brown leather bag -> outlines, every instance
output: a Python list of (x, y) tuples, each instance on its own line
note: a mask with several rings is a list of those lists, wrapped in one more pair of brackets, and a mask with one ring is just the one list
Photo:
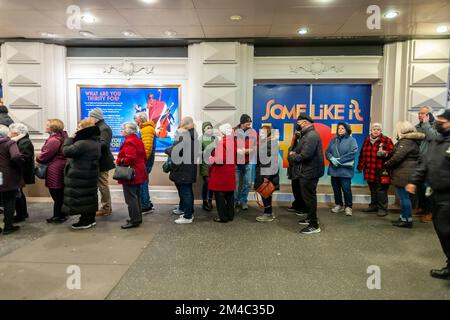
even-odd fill
[(264, 199), (266, 199), (270, 197), (276, 189), (274, 185), (270, 180), (266, 179), (264, 179), (263, 183), (260, 185), (256, 191), (255, 195), (257, 204), (261, 207), (264, 208), (265, 208), (260, 202), (258, 198), (258, 194)]

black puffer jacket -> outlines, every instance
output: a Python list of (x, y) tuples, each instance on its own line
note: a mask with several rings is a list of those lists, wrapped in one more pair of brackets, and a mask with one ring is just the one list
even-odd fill
[(19, 150), (23, 157), (24, 162), (22, 166), (22, 172), (25, 184), (35, 184), (35, 175), (34, 171), (35, 165), (34, 147), (29, 137), (29, 133), (25, 135), (20, 135), (13, 138), (17, 143)]
[(302, 136), (297, 144), (292, 151), (296, 153), (294, 156), (289, 156), (287, 161), (292, 165), (291, 176), (292, 180), (298, 179), (298, 178), (311, 180), (319, 178), (324, 175), (324, 156), (321, 138), (313, 126), (312, 126), (302, 131)]
[(8, 110), (6, 106), (2, 105), (0, 105), (0, 124), (4, 125), (9, 127), (14, 122), (10, 116), (8, 114)]
[(63, 213), (73, 215), (84, 213), (91, 213), (96, 212), (98, 207), (97, 186), (97, 182), (99, 174), (99, 161), (101, 153), (100, 131), (98, 127), (94, 126), (77, 131), (75, 138), (67, 138), (64, 143), (63, 148), (64, 154), (68, 161), (65, 167), (64, 178), (64, 196)]
[[(274, 154), (272, 154), (272, 149), (273, 143), (278, 143), (275, 138), (267, 140), (262, 140), (258, 146), (257, 162), (256, 164), (255, 173), (254, 190), (258, 189), (260, 185), (264, 182), (264, 178), (269, 179), (278, 191), (279, 189), (279, 157), (278, 153), (274, 149)], [(262, 171), (263, 168), (274, 168), (276, 171), (276, 173), (271, 175), (264, 174)], [(266, 153), (267, 157), (266, 159), (261, 159), (261, 154)]]
[[(190, 129), (190, 130), (180, 133), (173, 145), (165, 150), (165, 152), (173, 161), (172, 169), (169, 176), (170, 180), (177, 184), (188, 184), (196, 182), (197, 172), (198, 144), (198, 136), (194, 128)], [(190, 161), (184, 161), (184, 152), (189, 152), (189, 156), (186, 156)], [(176, 159), (182, 160), (177, 162), (176, 164)], [(188, 141), (183, 139), (190, 139)]]
[(104, 120), (101, 120), (96, 123), (96, 126), (100, 129), (101, 147), (101, 157), (99, 162), (100, 168), (100, 172), (108, 171), (115, 168), (114, 158), (110, 150), (110, 146), (112, 138), (112, 131), (110, 127), (106, 123)]
[(384, 168), (392, 170), (391, 175), (391, 184), (398, 187), (403, 187), (408, 184), (409, 178), (416, 168), (420, 157), (420, 150), (419, 143), (425, 138), (425, 134), (418, 132), (404, 134), (402, 137), (395, 145), (391, 158), (384, 164)]
[(450, 200), (450, 132), (445, 135), (439, 135), (435, 140), (431, 141), (427, 154), (423, 155), (420, 165), (410, 177), (409, 182), (418, 185), (424, 183), (425, 181), (429, 183), (436, 197), (440, 199)]

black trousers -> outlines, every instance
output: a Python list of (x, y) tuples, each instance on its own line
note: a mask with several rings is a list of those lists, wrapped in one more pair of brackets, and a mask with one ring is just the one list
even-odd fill
[(64, 218), (66, 214), (62, 213), (62, 209), (64, 197), (64, 188), (56, 189), (49, 188), (49, 191), (52, 198), (54, 202), (53, 211), (53, 217), (60, 218)]
[(19, 218), (26, 218), (28, 217), (27, 204), (26, 197), (23, 191), (23, 189), (22, 187), (19, 191), (19, 195), (16, 199), (15, 205), (16, 215)]
[(218, 191), (214, 191), (215, 197), (216, 205), (219, 217), (221, 220), (226, 222), (231, 221), (234, 219), (234, 191), (226, 192)]
[(317, 191), (318, 179), (299, 179), (300, 190), (301, 196), (305, 204), (307, 216), (307, 218), (309, 221), (309, 225), (315, 228), (319, 226), (318, 222), (317, 211)]
[(368, 182), (369, 187), (371, 194), (371, 200), (370, 207), (376, 208), (385, 211), (389, 210), (388, 209), (388, 191), (389, 185), (372, 182)]
[(13, 225), (15, 208), (15, 204), (17, 192), (18, 191), (15, 190), (11, 191), (1, 192), (0, 194), (4, 208), (4, 228), (7, 229), (12, 227)]
[(426, 192), (427, 184), (424, 183), (419, 185), (418, 184), (417, 189), (416, 196), (418, 204), (418, 207), (426, 213), (431, 213), (433, 209), (432, 208), (432, 197), (426, 197)]
[(304, 213), (307, 211), (305, 202), (303, 199), (301, 194), (300, 181), (299, 179), (294, 179), (296, 180), (291, 180), (291, 184), (292, 190), (294, 197), (294, 202), (292, 203), (292, 207), (298, 211)]
[(132, 185), (122, 184), (125, 201), (128, 207), (128, 211), (130, 219), (131, 224), (142, 224), (142, 211), (140, 197), (140, 185)]
[(213, 197), (213, 191), (210, 191), (208, 188), (209, 176), (203, 176), (202, 194), (202, 200), (205, 201), (211, 201)]
[(447, 259), (447, 264), (450, 268), (450, 199), (448, 195), (437, 194), (433, 194), (433, 221), (434, 227), (440, 242), (445, 255)]

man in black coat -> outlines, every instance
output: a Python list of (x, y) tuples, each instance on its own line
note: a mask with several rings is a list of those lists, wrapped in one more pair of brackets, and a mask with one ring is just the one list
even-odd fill
[(110, 150), (110, 146), (112, 138), (112, 131), (103, 118), (102, 109), (96, 108), (89, 112), (89, 120), (93, 122), (100, 129), (101, 147), (101, 157), (99, 161), (100, 174), (98, 180), (98, 187), (101, 197), (100, 201), (101, 203), (101, 208), (96, 213), (97, 216), (106, 216), (112, 213), (111, 197), (109, 187), (109, 171), (115, 168), (114, 158)]
[[(21, 153), (24, 161), (23, 165), (21, 166), (23, 178), (26, 185), (35, 183), (34, 164), (35, 162), (34, 147), (29, 137), (28, 130), (27, 126), (21, 123), (12, 123), (9, 128), (10, 132), (9, 135), (11, 139), (16, 142)], [(21, 222), (28, 218), (28, 215), (26, 197), (23, 191), (23, 188), (21, 188), (19, 193), (19, 197), (16, 197), (16, 215), (13, 222)]]
[(447, 266), (438, 270), (431, 270), (431, 276), (436, 278), (445, 279), (450, 279), (450, 177), (450, 109), (446, 109), (444, 113), (438, 116), (435, 125), (437, 131), (440, 135), (430, 143), (427, 154), (423, 156), (421, 163), (414, 173), (410, 178), (410, 184), (406, 185), (406, 190), (413, 194), (417, 192), (417, 187), (424, 183), (425, 181), (429, 184), (433, 191), (432, 197), (433, 205), (432, 217), (435, 229), (447, 260)]
[(307, 226), (300, 232), (304, 234), (312, 234), (321, 232), (317, 216), (317, 187), (319, 179), (324, 175), (324, 163), (322, 142), (320, 137), (313, 125), (313, 121), (309, 116), (303, 115), (299, 115), (297, 123), (297, 131), (301, 131), (301, 138), (293, 150), (289, 153), (288, 160), (292, 165), (291, 176), (293, 180), (299, 179), (301, 197), (304, 201), (306, 208), (307, 217), (298, 223)]

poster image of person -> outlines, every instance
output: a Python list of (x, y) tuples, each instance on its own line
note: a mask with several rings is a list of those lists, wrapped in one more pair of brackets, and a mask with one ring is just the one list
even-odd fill
[(160, 138), (166, 138), (171, 130), (171, 126), (173, 126), (175, 122), (174, 116), (170, 113), (175, 104), (173, 102), (166, 110), (164, 114), (161, 117), (159, 122), (157, 126), (157, 137)]
[(161, 101), (162, 95), (162, 90), (158, 89), (159, 96), (158, 100), (154, 99), (154, 97), (153, 93), (150, 93), (148, 97), (149, 97), (146, 108), (147, 108), (149, 117), (149, 120), (151, 120), (157, 123), (161, 117), (165, 107), (166, 107), (166, 103), (163, 101)]

